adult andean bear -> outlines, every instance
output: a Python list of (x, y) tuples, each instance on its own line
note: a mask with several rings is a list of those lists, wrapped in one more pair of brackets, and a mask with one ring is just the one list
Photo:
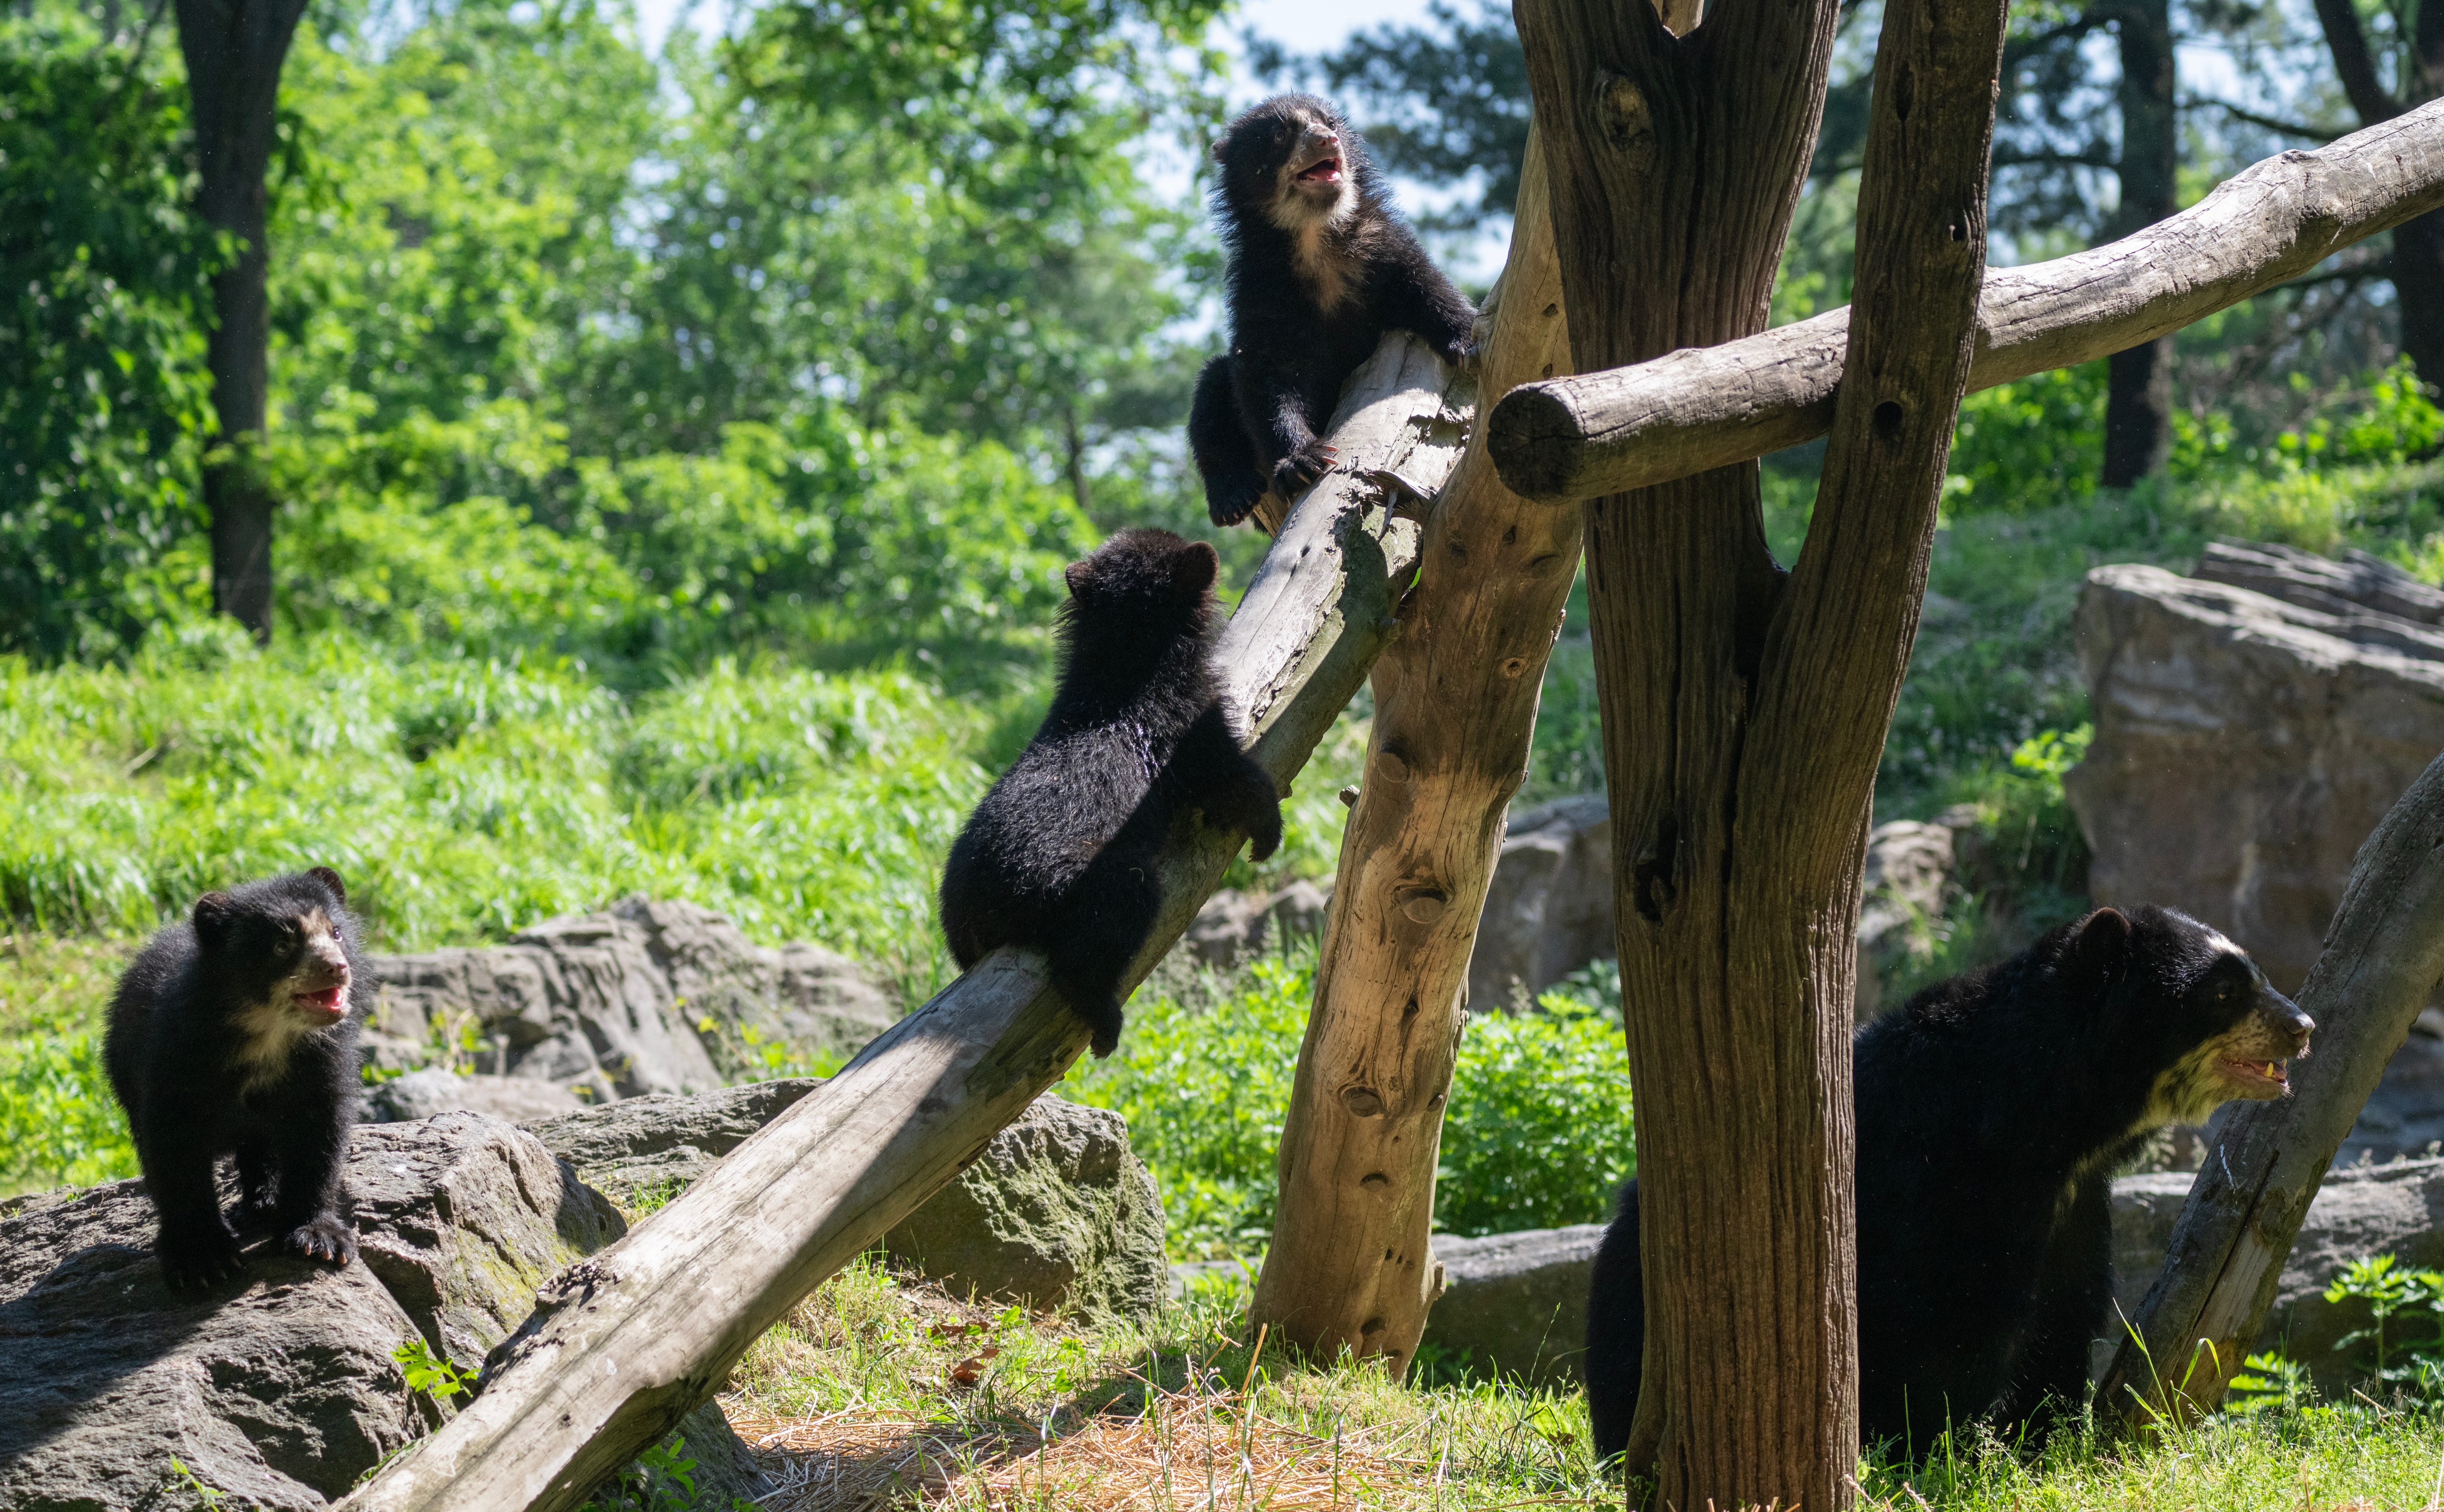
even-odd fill
[[(1949, 1423), (1990, 1420), (2009, 1438), (2043, 1436), (2057, 1411), (2078, 1411), (2087, 1380), (2090, 1343), (2106, 1330), (2113, 1284), (2109, 1176), (2151, 1132), (2172, 1123), (2200, 1123), (2223, 1100), (2287, 1096), (2287, 1059), (2306, 1054), (2312, 1023), (2224, 935), (2172, 909), (2100, 910), (2053, 931), (2018, 957), (1931, 986), (1861, 1030), (1854, 1043), (1861, 1438), (1924, 1447)], [(1595, 1448), (1607, 1459), (1627, 1447), (1642, 1374), (1643, 1321), (1636, 1182), (1629, 1183), (1594, 1264), (1585, 1363)]]

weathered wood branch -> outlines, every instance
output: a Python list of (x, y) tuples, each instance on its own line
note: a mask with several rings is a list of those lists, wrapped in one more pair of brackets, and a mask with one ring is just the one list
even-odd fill
[[(1980, 303), (1978, 346), (1969, 383), (1972, 391), (2105, 356), (2165, 335), (2297, 276), (2352, 244), (2444, 206), (2444, 100), (2308, 152), (2286, 152), (2234, 175), (2194, 208), (2112, 244), (2043, 264), (1988, 272)], [(1548, 503), (1595, 498), (1701, 472), (1816, 438), (1831, 427), (1851, 316), (1847, 307), (1732, 342), (1678, 351), (1631, 366), (1519, 387), (1494, 406), (1487, 442), (1506, 485)]]
[[(713, 1392), (747, 1348), (811, 1289), (949, 1181), (1074, 1061), (1085, 1044), (1085, 1028), (1046, 986), (1039, 954), (1000, 950), (868, 1046), (849, 1066), (732, 1152), (657, 1217), (546, 1287), (533, 1318), (490, 1361), (484, 1390), (458, 1416), (346, 1501), (356, 1512), (509, 1512), (570, 1508)], [(1392, 338), (1353, 379), (1331, 433), (1343, 460), (1293, 511), (1225, 631), (1219, 655), (1227, 693), (1245, 718), (1250, 750), (1285, 790), (1388, 642), (1421, 539), (1415, 500), (1387, 474), (1431, 495), (1457, 465), (1473, 391), (1413, 338)], [(1128, 977), (1134, 986), (1174, 945), (1245, 839), (1187, 821), (1173, 836), (1162, 863), (1163, 916)]]
[(2295, 1067), (2293, 1095), (2284, 1100), (2240, 1105), (2225, 1120), (2175, 1227), (2165, 1264), (2131, 1323), (2099, 1394), (2099, 1412), (2133, 1426), (2186, 1421), (2213, 1411), (2265, 1326), (2287, 1258), (2332, 1159), (2444, 971), (2444, 758), (2440, 758), (2400, 797), (2360, 851), (2323, 950), (2298, 1000), (2317, 1024), (2311, 1054)]
[[(1501, 487), (1480, 439), (1473, 437), (1428, 522), (1416, 585), (1404, 608), (1402, 632), (1374, 669), (1375, 713), (1364, 778), (1344, 837), (1308, 1023), (1279, 1152), (1280, 1202), (1251, 1315), (1278, 1338), (1328, 1356), (1342, 1351), (1407, 1363), (1442, 1283), (1428, 1251), (1439, 1134), (1452, 1080), (1468, 968), (1511, 798), (1526, 774), (1541, 679), (1580, 558), (1580, 514), (1538, 507)], [(1479, 324), (1481, 391), (1493, 394), (1567, 364), (1567, 342), (1539, 145), (1531, 131), (1508, 263)]]

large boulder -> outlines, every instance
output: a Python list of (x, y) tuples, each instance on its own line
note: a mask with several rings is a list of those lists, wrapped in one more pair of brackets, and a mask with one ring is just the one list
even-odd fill
[[(1097, 1320), (1141, 1319), (1160, 1307), (1166, 1291), (1163, 1215), (1152, 1175), (1128, 1148), (1126, 1121), (1109, 1111), (1080, 1106), (1046, 1094), (994, 1137), (960, 1176), (883, 1237), (883, 1248), (954, 1294), (973, 1293)], [(820, 1083), (803, 1079), (750, 1084), (694, 1097), (644, 1097), (559, 1116), (529, 1127), (589, 1183), (631, 1204), (669, 1197)]]
[(586, 1100), (562, 1084), (530, 1078), (482, 1074), (465, 1075), (435, 1067), (404, 1073), (369, 1088), (364, 1100), (363, 1118), (368, 1123), (392, 1123), (428, 1118), (452, 1111), (481, 1113), (514, 1123), (544, 1118), (587, 1106)]
[[(156, 1213), (139, 1180), (17, 1201), (0, 1216), (0, 1504), (18, 1512), (112, 1512), (205, 1504), (170, 1464), (233, 1503), (282, 1510), (323, 1507), (345, 1493), (362, 1472), (435, 1421), (432, 1406), (410, 1396), (393, 1351), (419, 1339), (469, 1374), (530, 1313), (536, 1287), (559, 1269), (625, 1231), (619, 1213), (529, 1135), (496, 1119), (456, 1112), (426, 1121), (359, 1129), (350, 1147), (348, 1176), (362, 1263), (336, 1269), (287, 1258), (256, 1240), (245, 1276), (201, 1297), (170, 1292), (151, 1253)], [(746, 1459), (714, 1408), (693, 1415), (685, 1429), (712, 1465), (733, 1469)], [(724, 1484), (749, 1495), (761, 1487), (734, 1476)]]
[[(2333, 614), (2222, 582), (2126, 563), (2091, 571), (2074, 621), (2080, 657), (2090, 687), (2096, 736), (2083, 762), (2064, 776), (2065, 791), (2093, 854), (2089, 889), (2100, 903), (2157, 902), (2178, 907), (2241, 941), (2286, 991), (2297, 991), (2315, 959), (2358, 849), (2399, 795), (2444, 748), (2444, 631), (2369, 607)], [(2258, 547), (2256, 557), (2298, 566), (2290, 558)], [(2340, 584), (2329, 581), (2316, 590), (2324, 601)]]
[(1213, 894), (1193, 920), (1178, 949), (1207, 965), (1226, 969), (1259, 955), (1278, 943), (1323, 933), (1331, 894), (1328, 888), (1302, 878), (1274, 894), (1221, 889)]
[(1604, 794), (1569, 796), (1512, 814), (1489, 888), (1469, 968), (1469, 1000), (1479, 1011), (1509, 1007), (1519, 993), (1534, 994), (1592, 961), (1617, 953), (1614, 923), (1610, 818)]
[(755, 947), (728, 918), (692, 904), (632, 897), (604, 912), (536, 925), (501, 948), (450, 948), (417, 956), (374, 956), (367, 964), (380, 987), (367, 1039), (376, 1063), (419, 1064), (435, 1042), (458, 1042), (469, 1026), (479, 1042), (476, 1070), (550, 1083), (590, 1099), (708, 1091), (732, 1079), (770, 1073), (766, 1058), (772, 1049), (805, 1056), (851, 1053), (897, 1019), (889, 997), (847, 960), (815, 946)]
[(1490, 1375), (1518, 1377), (1535, 1385), (1562, 1385), (1581, 1378), (1593, 1261), (1605, 1226), (1592, 1224), (1466, 1239), (1436, 1235), (1432, 1247), (1433, 1259), (1441, 1265), (1447, 1290), (1431, 1311), (1422, 1342), (1462, 1355), (1470, 1369)]

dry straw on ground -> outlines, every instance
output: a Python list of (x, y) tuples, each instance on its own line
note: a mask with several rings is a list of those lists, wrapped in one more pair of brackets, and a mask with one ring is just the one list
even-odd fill
[(1141, 1411), (1094, 1417), (1065, 1432), (883, 1419), (842, 1411), (801, 1419), (733, 1418), (733, 1427), (764, 1459), (784, 1490), (763, 1503), (769, 1512), (857, 1512), (892, 1507), (1006, 1509), (1058, 1508), (1087, 1512), (1303, 1512), (1430, 1494), (1447, 1467), (1402, 1454), (1404, 1435), (1363, 1429), (1323, 1437), (1268, 1417), (1241, 1392), (1149, 1391)]

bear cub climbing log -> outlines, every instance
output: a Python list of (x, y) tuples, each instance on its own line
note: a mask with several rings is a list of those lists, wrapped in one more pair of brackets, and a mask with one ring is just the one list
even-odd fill
[[(2008, 1440), (2044, 1434), (2054, 1412), (2078, 1411), (2088, 1377), (2089, 1344), (2106, 1329), (2112, 1289), (2110, 1174), (2150, 1133), (2172, 1122), (2199, 1123), (2222, 1101), (2287, 1096), (2287, 1059), (2306, 1055), (2312, 1023), (2230, 939), (2179, 913), (2148, 905), (2126, 913), (2107, 908), (2052, 931), (2019, 957), (1931, 986), (1861, 1030), (1855, 1042), (1857, 1275), (1861, 1435), (1866, 1444), (1908, 1438), (1921, 1451), (1949, 1422), (1992, 1419)], [(1636, 1182), (1629, 1183), (1594, 1264), (1586, 1357), (1594, 1447), (1606, 1458), (1625, 1449), (1639, 1390), (1644, 1335)]]
[(979, 803), (950, 853), (941, 888), (941, 916), (949, 946), (964, 970), (1003, 944), (1037, 948), (1047, 954), (1049, 980), (1091, 1028), (1094, 1054), (1110, 1055), (1123, 1023), (1119, 984), (1156, 922), (1160, 904), (1157, 860), (1175, 821), (1191, 809), (1202, 810), (1207, 825), (1252, 836), (1254, 859), (1268, 858), (1282, 839), (1279, 799), (1269, 775), (1243, 751), (1226, 715), (1211, 662), (1218, 558), (1212, 546), (1156, 529), (1124, 530), (1065, 572), (1071, 597), (1064, 609), (1065, 662), (1050, 709), (1031, 743)]
[[(360, 1075), (353, 991), (361, 979), (356, 928), (339, 875), (320, 867), (201, 896), (189, 919), (157, 932), (124, 972), (111, 1006), (103, 1051), (107, 1075), (127, 1114), (145, 1183), (158, 1212), (157, 1252), (173, 1287), (210, 1286), (240, 1268), (239, 1233), (267, 1222), (287, 1250), (304, 1258), (343, 1265), (357, 1255), (356, 1236), (340, 1214), (345, 1145), (355, 1115)], [(235, 1154), (241, 1191), (236, 1233), (224, 1219), (215, 1188), (215, 1166), (224, 1154)]]
[(1220, 170), (1213, 199), (1218, 230), (1230, 253), (1227, 287), (1231, 349), (1204, 366), (1194, 393), (1188, 434), (1214, 524), (1229, 526), (1248, 517), (1268, 489), (1285, 501), (1324, 475), (1333, 457), (1321, 436), (1343, 382), (1392, 328), (1414, 331), (1455, 365), (1466, 356), (1475, 311), (1431, 262), (1390, 203), (1388, 190), (1361, 139), (1327, 101), (1292, 93), (1268, 99), (1234, 120), (1213, 149)]

